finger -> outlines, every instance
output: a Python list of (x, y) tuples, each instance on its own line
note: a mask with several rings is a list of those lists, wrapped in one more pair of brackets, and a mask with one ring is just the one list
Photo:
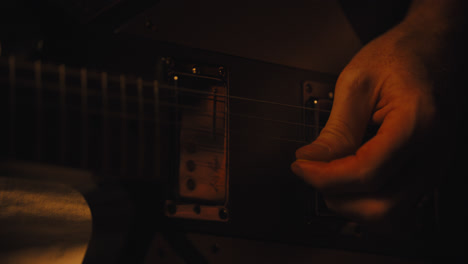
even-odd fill
[(368, 79), (356, 74), (341, 75), (337, 83), (335, 93), (335, 98), (329, 119), (316, 140), (310, 144), (297, 150), (296, 155), (296, 159), (302, 159), (320, 161), (328, 161), (346, 156), (355, 152), (358, 147), (361, 143), (366, 128), (371, 116), (374, 105), (374, 90), (371, 83)]
[(298, 160), (292, 164), (292, 170), (298, 175), (304, 178), (304, 180), (323, 192), (354, 192), (373, 191), (379, 188), (385, 181), (387, 176), (393, 174), (392, 169), (396, 169), (400, 166), (392, 163), (398, 161), (398, 154), (410, 139), (413, 129), (413, 118), (403, 108), (389, 112), (376, 135), (367, 142), (352, 155), (327, 162), (303, 160)]
[(359, 197), (351, 198), (347, 197), (346, 199), (333, 197), (334, 198), (326, 198), (325, 202), (328, 208), (332, 211), (342, 216), (361, 223), (365, 223), (380, 222), (388, 217), (389, 213), (392, 211), (393, 207), (396, 202), (390, 198), (386, 197)]
[(412, 180), (403, 184), (397, 184), (392, 187), (378, 193), (364, 194), (357, 194), (334, 196), (324, 196), (328, 208), (333, 211), (341, 215), (356, 221), (369, 224), (374, 223), (381, 223), (387, 221), (396, 221), (404, 217), (404, 222), (410, 222), (410, 212), (417, 213), (422, 198), (429, 192), (424, 188), (418, 188), (417, 181)]

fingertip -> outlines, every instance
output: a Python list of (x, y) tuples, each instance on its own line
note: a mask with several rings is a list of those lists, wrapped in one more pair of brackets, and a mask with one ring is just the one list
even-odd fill
[(309, 177), (311, 173), (315, 172), (317, 165), (323, 162), (319, 162), (308, 160), (302, 159), (298, 159), (293, 163), (291, 164), (291, 168), (292, 170), (295, 174), (304, 178)]
[(324, 161), (328, 161), (330, 157), (330, 151), (329, 147), (317, 142), (317, 141), (312, 142), (312, 143), (301, 148), (296, 151), (296, 158), (299, 160), (304, 159), (309, 160)]
[(303, 170), (301, 166), (300, 167), (301, 160), (297, 160), (291, 164), (291, 169), (295, 175), (296, 174), (298, 176), (303, 177)]

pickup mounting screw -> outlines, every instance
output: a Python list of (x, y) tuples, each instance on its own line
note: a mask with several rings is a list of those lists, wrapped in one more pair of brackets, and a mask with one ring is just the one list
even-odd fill
[(219, 67), (218, 70), (219, 75), (224, 77), (225, 75), (225, 71), (224, 67)]
[(195, 205), (193, 209), (193, 210), (196, 214), (200, 214), (201, 210), (201, 209), (200, 205)]
[(306, 83), (305, 86), (306, 92), (308, 93), (312, 93), (312, 91), (313, 89), (311, 84), (310, 83)]
[(187, 152), (192, 154), (196, 152), (197, 151), (197, 147), (195, 143), (191, 142), (187, 143), (185, 146), (185, 150), (186, 148)]
[(167, 203), (167, 208), (166, 208), (168, 213), (172, 215), (174, 215), (175, 214), (177, 210), (177, 206), (173, 203), (169, 203), (168, 205)]
[(196, 165), (194, 161), (193, 160), (189, 160), (186, 162), (186, 166), (188, 170), (188, 171), (192, 172), (196, 169)]
[(187, 180), (186, 185), (188, 190), (192, 191), (196, 188), (196, 184), (194, 180), (190, 178), (190, 179)]
[(156, 30), (156, 26), (153, 23), (149, 18), (145, 18), (145, 23), (144, 23), (146, 28), (150, 29), (150, 30), (154, 31)]
[(220, 246), (216, 243), (214, 243), (211, 248), (211, 252), (214, 254), (217, 254), (219, 252), (220, 248)]
[(228, 213), (226, 209), (227, 208), (221, 208), (219, 211), (219, 215), (220, 219), (224, 219), (223, 220), (227, 219), (228, 215)]

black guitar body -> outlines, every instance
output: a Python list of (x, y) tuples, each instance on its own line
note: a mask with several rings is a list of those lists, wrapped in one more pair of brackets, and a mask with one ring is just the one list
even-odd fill
[[(410, 233), (388, 235), (376, 234), (329, 211), (318, 193), (291, 172), (290, 165), (295, 159), (295, 150), (312, 141), (326, 122), (333, 98), (335, 75), (178, 45), (137, 36), (80, 27), (59, 37), (55, 31), (45, 36), (40, 50), (31, 50), (3, 41), (1, 77), (2, 87), (2, 118), (9, 128), (2, 130), (2, 159), (5, 163), (21, 161), (85, 170), (92, 173), (95, 187), (82, 192), (92, 212), (93, 230), (84, 263), (255, 263), (267, 261), (271, 263), (353, 263), (358, 260), (364, 263), (411, 263), (430, 262), (438, 256), (448, 254), (438, 252), (440, 225), (450, 221), (439, 213), (454, 209), (440, 209), (440, 195), (430, 195), (419, 210), (417, 225)], [(67, 77), (63, 90), (58, 77), (48, 78), (44, 70), (41, 100), (39, 108), (33, 63), (39, 60), (57, 74)], [(12, 85), (12, 60), (17, 73)], [(58, 64), (66, 64), (65, 73), (61, 73)], [(33, 37), (23, 43), (36, 41)], [(23, 77), (31, 82), (20, 82)]]

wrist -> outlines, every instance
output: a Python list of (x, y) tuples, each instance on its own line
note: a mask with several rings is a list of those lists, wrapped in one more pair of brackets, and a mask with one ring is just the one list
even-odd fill
[(418, 32), (434, 35), (446, 38), (450, 37), (459, 32), (464, 30), (467, 20), (466, 16), (467, 6), (466, 1), (462, 0), (414, 0), (410, 7), (406, 16), (403, 20), (400, 25)]
[(393, 29), (395, 38), (395, 45), (400, 48), (407, 49), (422, 60), (427, 67), (435, 74), (441, 77), (454, 70), (455, 66), (466, 58), (465, 52), (466, 38), (462, 37), (466, 34), (466, 26), (467, 18), (465, 14), (467, 10), (465, 1), (453, 0), (415, 0), (412, 4), (404, 20)]

